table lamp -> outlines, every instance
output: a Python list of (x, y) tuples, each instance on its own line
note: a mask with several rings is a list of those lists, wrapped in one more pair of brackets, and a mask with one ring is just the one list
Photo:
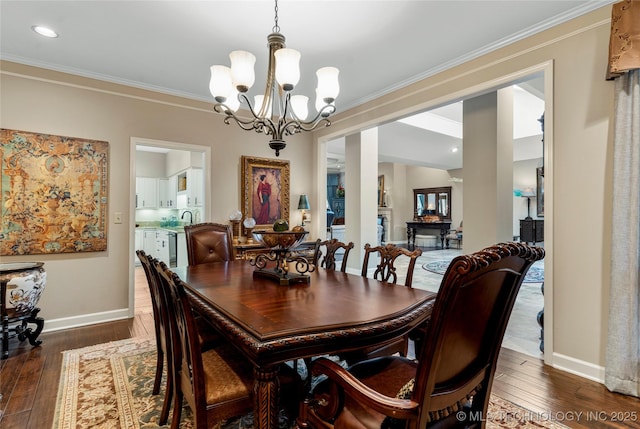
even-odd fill
[(299, 199), (298, 208), (298, 209), (302, 211), (302, 221), (301, 226), (305, 226), (306, 213), (305, 211), (310, 209), (308, 198), (306, 194), (301, 194)]
[(524, 188), (526, 189), (522, 190), (520, 196), (526, 198), (527, 198), (527, 216), (524, 220), (532, 220), (531, 216), (530, 215), (530, 198), (536, 196), (535, 191), (531, 188)]

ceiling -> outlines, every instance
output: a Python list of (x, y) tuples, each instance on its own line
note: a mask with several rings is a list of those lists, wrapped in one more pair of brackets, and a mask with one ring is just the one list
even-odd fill
[[(256, 55), (256, 85), (250, 94), (261, 92), (267, 57), (267, 36), (274, 24), (274, 5), (272, 1), (19, 1), (1, 0), (0, 5), (0, 57), (6, 60), (157, 91), (203, 101), (213, 101), (208, 91), (209, 65), (229, 64), (228, 53), (236, 49), (248, 50)], [(343, 110), (359, 105), (411, 83), (608, 4), (616, 0), (527, 0), (495, 1), (471, 0), (443, 1), (375, 1), (355, 0), (349, 1), (279, 0), (278, 11), (280, 31), (287, 37), (287, 46), (301, 51), (301, 81), (293, 93), (313, 95), (315, 85), (315, 69), (324, 66), (339, 67), (341, 91), (336, 101), (336, 108)], [(398, 146), (399, 136), (417, 144), (433, 140), (433, 134), (402, 123), (385, 124), (383, 135), (394, 136), (388, 143), (393, 150), (380, 148), (381, 157), (402, 159)], [(33, 25), (47, 25), (59, 33), (59, 38), (45, 39), (31, 30)], [(439, 159), (434, 164), (455, 169), (455, 165)], [(415, 160), (415, 147), (407, 150)]]

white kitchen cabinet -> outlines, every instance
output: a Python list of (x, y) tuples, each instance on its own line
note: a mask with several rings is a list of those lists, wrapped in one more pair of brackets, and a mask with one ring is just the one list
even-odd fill
[(191, 181), (193, 185), (191, 193), (193, 207), (201, 207), (203, 204), (204, 196), (204, 192), (203, 173), (203, 169), (190, 169), (191, 173)]
[(145, 228), (143, 231), (143, 249), (147, 255), (157, 258), (156, 230), (152, 228)]
[(173, 176), (168, 178), (162, 178), (158, 179), (158, 208), (176, 208), (177, 204), (176, 198), (177, 196), (177, 176)]
[(158, 229), (157, 228), (156, 233), (155, 250), (156, 258), (164, 263), (168, 266), (170, 266), (170, 255), (169, 234), (166, 230)]
[(202, 207), (204, 200), (204, 196), (203, 169), (191, 168), (177, 175), (178, 203), (177, 208), (182, 209), (194, 207)]
[(138, 177), (136, 179), (136, 209), (143, 209), (158, 208), (158, 178)]

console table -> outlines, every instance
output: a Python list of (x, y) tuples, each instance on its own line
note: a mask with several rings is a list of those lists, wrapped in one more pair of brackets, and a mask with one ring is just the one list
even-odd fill
[(436, 231), (440, 236), (441, 246), (444, 250), (445, 242), (445, 238), (451, 227), (451, 222), (427, 222), (413, 221), (411, 222), (406, 222), (407, 228), (407, 240), (409, 249), (411, 250), (415, 248), (415, 237), (417, 233), (422, 230), (429, 231)]
[[(0, 312), (2, 320), (2, 360), (9, 357), (9, 339), (15, 336), (21, 341), (28, 339), (31, 345), (36, 346), (42, 343), (37, 339), (44, 326), (44, 319), (37, 316), (40, 310), (36, 307), (46, 282), (46, 273), (41, 262), (25, 262), (23, 263), (12, 263), (0, 264)], [(37, 325), (34, 331), (27, 325), (31, 323)], [(10, 328), (10, 324), (17, 324)]]
[(530, 242), (535, 245), (536, 242), (544, 242), (544, 220), (534, 219), (520, 219), (520, 240), (523, 242), (528, 243)]

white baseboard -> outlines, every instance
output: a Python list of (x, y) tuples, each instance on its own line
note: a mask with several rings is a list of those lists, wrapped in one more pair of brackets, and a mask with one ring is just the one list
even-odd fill
[(46, 320), (43, 332), (51, 332), (78, 327), (130, 318), (129, 311), (126, 307), (125, 309), (114, 310), (105, 312), (89, 314), (56, 319)]
[(552, 366), (557, 369), (603, 384), (605, 375), (605, 368), (591, 363), (587, 362), (568, 356), (557, 353), (553, 353), (553, 362)]

